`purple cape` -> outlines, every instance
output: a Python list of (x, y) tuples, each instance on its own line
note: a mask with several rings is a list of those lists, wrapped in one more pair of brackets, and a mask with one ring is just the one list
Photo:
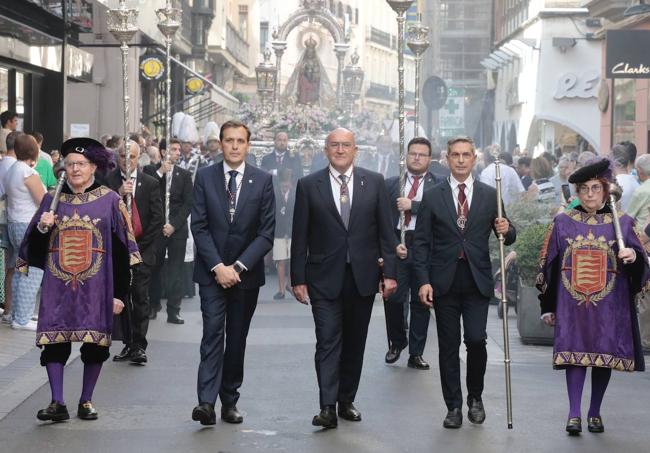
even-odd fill
[[(37, 329), (36, 345), (78, 341), (108, 346), (111, 342), (113, 320), (114, 266), (131, 266), (141, 262), (126, 206), (117, 194), (105, 186), (99, 186), (93, 190), (80, 194), (61, 193), (56, 213), (58, 218), (52, 230), (46, 234), (40, 233), (36, 226), (43, 212), (49, 210), (52, 199), (51, 194), (46, 194), (25, 235), (17, 261), (17, 270), (27, 273), (29, 266), (42, 267), (44, 271)], [(124, 262), (113, 263), (113, 247), (121, 247), (126, 250)], [(38, 240), (44, 241), (44, 247), (38, 247)], [(121, 244), (113, 244), (114, 239)]]
[(648, 262), (646, 253), (634, 228), (634, 220), (626, 215), (621, 216), (620, 221), (623, 238), (626, 246), (635, 250), (637, 256), (636, 263), (625, 265), (617, 257), (619, 251), (611, 213), (589, 215), (578, 209), (557, 215), (548, 230), (540, 257), (540, 272), (537, 278), (537, 286), (542, 293), (540, 297), (543, 306), (553, 306), (554, 310), (543, 307), (543, 311), (554, 311), (556, 316), (554, 343), (553, 364), (557, 369), (568, 365), (602, 367), (625, 371), (644, 370), (643, 356), (640, 347), (634, 297), (640, 291), (648, 288)]

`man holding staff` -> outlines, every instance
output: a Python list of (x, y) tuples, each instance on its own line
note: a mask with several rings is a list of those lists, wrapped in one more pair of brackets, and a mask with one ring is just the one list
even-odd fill
[(459, 137), (448, 141), (447, 158), (451, 174), (447, 180), (425, 193), (418, 214), (413, 247), (420, 302), (435, 309), (439, 346), (439, 363), (443, 394), (448, 412), (443, 424), (444, 428), (460, 428), (462, 424), (462, 397), (459, 354), (461, 336), (460, 321), (462, 316), (467, 354), (468, 419), (473, 423), (484, 423), (485, 417), (482, 396), (487, 359), (486, 340), (486, 329), (489, 301), (495, 292), (488, 243), (491, 232), (505, 235), (505, 245), (512, 244), (516, 238), (515, 228), (506, 219), (497, 217), (497, 195), (495, 189), (474, 179), (471, 174), (477, 159), (474, 142), (468, 137)]

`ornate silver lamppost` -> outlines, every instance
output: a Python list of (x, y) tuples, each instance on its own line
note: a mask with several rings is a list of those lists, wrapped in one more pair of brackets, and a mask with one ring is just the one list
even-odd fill
[(415, 85), (415, 112), (414, 133), (414, 137), (417, 137), (419, 132), (419, 120), (420, 88), (420, 82), (421, 72), (422, 56), (430, 46), (430, 43), (428, 37), (430, 29), (422, 24), (422, 15), (418, 13), (418, 20), (407, 28), (409, 36), (407, 43), (410, 50), (414, 53), (416, 58)]
[[(129, 145), (128, 141), (129, 121), (128, 69), (128, 54), (129, 48), (128, 44), (138, 30), (137, 23), (138, 10), (126, 7), (126, 0), (119, 0), (119, 7), (108, 11), (107, 21), (108, 29), (117, 41), (121, 44), (120, 48), (122, 55), (123, 106), (124, 120), (124, 134), (126, 158), (126, 172), (128, 178), (131, 174)], [(130, 215), (131, 213), (131, 196), (127, 196), (127, 208)]]
[[(405, 44), (404, 36), (405, 20), (405, 12), (412, 6), (413, 0), (386, 0), (390, 7), (397, 13), (398, 35), (398, 78), (399, 106), (399, 141), (400, 163), (400, 193), (404, 192), (406, 177), (405, 132), (405, 106), (404, 60)], [(402, 210), (400, 217), (401, 243), (405, 245), (405, 214)]]
[(275, 30), (272, 35), (273, 39), (271, 43), (273, 49), (276, 57), (276, 80), (273, 97), (274, 108), (277, 110), (280, 110), (281, 81), (281, 71), (282, 57), (288, 46), (287, 41), (279, 41), (279, 35), (278, 30)]
[(270, 62), (271, 56), (271, 51), (267, 48), (263, 54), (263, 60), (256, 68), (257, 92), (265, 115), (269, 113), (271, 105), (274, 101), (274, 96), (276, 85), (276, 81), (278, 70), (274, 64)]
[(356, 50), (351, 57), (351, 64), (347, 65), (343, 71), (343, 79), (344, 93), (346, 101), (346, 106), (351, 122), (351, 118), (354, 113), (356, 100), (360, 98), (364, 79), (364, 71), (358, 64), (360, 58)]

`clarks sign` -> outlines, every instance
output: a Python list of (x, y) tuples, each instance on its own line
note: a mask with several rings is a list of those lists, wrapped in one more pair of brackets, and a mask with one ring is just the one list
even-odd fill
[(650, 79), (650, 43), (650, 30), (613, 30), (607, 32), (606, 73), (606, 77), (611, 79), (624, 78), (633, 78)]

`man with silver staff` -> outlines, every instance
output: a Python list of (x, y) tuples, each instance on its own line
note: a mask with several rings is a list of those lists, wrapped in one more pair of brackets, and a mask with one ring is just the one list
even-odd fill
[(424, 194), (418, 215), (413, 247), (420, 302), (435, 309), (439, 346), (439, 361), (443, 395), (448, 411), (443, 424), (444, 428), (460, 428), (462, 424), (462, 397), (459, 352), (461, 336), (460, 320), (462, 316), (467, 357), (468, 417), (471, 423), (482, 424), (486, 418), (482, 398), (487, 359), (486, 330), (489, 301), (495, 292), (489, 253), (489, 239), (491, 231), (505, 236), (505, 245), (512, 244), (516, 238), (515, 229), (504, 216), (498, 218), (497, 194), (494, 188), (473, 179), (472, 173), (477, 157), (473, 141), (466, 137), (458, 137), (448, 141), (447, 156), (451, 174), (448, 179)]
[(137, 165), (141, 150), (137, 143), (130, 141), (128, 145), (131, 175), (127, 178), (126, 171), (127, 155), (124, 145), (118, 149), (118, 168), (107, 175), (106, 180), (107, 185), (125, 200), (128, 194), (132, 196), (132, 211), (131, 215), (134, 234), (143, 262), (133, 270), (130, 288), (131, 305), (127, 304), (127, 316), (121, 316), (124, 347), (120, 353), (114, 356), (113, 361), (129, 361), (133, 363), (143, 364), (147, 362), (146, 348), (148, 344), (146, 338), (149, 321), (149, 293), (153, 267), (156, 263), (160, 230), (163, 224), (163, 210), (159, 184), (156, 179), (142, 172)]
[[(171, 139), (167, 147), (167, 157), (156, 166), (151, 165), (144, 168), (144, 172), (152, 176), (158, 180), (162, 198), (165, 220), (162, 230), (155, 266), (152, 270), (152, 280), (150, 290), (150, 319), (155, 319), (157, 312), (161, 310), (161, 297), (164, 281), (167, 297), (167, 323), (183, 324), (184, 320), (180, 315), (180, 307), (182, 298), (181, 277), (186, 245), (189, 230), (187, 221), (192, 207), (192, 178), (190, 173), (176, 165), (180, 156), (180, 141), (176, 139)], [(163, 277), (161, 270), (166, 254), (168, 259), (167, 264), (167, 274)], [(167, 184), (167, 178), (171, 178), (171, 184)]]

